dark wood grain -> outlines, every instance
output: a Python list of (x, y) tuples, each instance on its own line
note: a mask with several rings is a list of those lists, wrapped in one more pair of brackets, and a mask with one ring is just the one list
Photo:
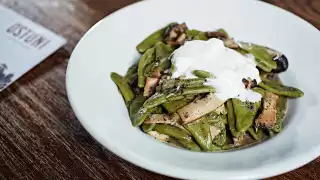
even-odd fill
[[(65, 87), (65, 74), (68, 58), (76, 44), (86, 31), (95, 23), (103, 17), (124, 6), (133, 3), (138, 0), (7, 0), (0, 0), (0, 3), (11, 8), (29, 18), (58, 33), (68, 39), (68, 44), (24, 76), (0, 94), (0, 180), (27, 180), (31, 179), (48, 180), (117, 179), (139, 179), (150, 180), (173, 179), (153, 173), (135, 166), (121, 159), (98, 144), (82, 127), (72, 111), (68, 102)], [(268, 2), (288, 10), (307, 20), (320, 30), (320, 0), (268, 0)], [(320, 158), (297, 170), (276, 177), (269, 180), (320, 179)]]

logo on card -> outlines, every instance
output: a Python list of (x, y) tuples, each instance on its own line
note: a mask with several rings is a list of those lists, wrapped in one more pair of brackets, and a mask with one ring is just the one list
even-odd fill
[(6, 33), (10, 36), (12, 37), (20, 43), (22, 43), (22, 45), (26, 45), (26, 46), (41, 50), (43, 48), (48, 45), (51, 41), (47, 38), (39, 33), (36, 32), (27, 26), (20, 23), (16, 23), (6, 29)]
[(7, 70), (7, 65), (5, 64), (0, 64), (0, 90), (4, 89), (11, 81), (11, 80), (14, 75), (12, 73), (8, 73), (8, 75), (5, 71)]

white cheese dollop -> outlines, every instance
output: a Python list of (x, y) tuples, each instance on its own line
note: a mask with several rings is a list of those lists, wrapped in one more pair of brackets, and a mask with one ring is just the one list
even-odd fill
[(195, 78), (191, 71), (198, 70), (202, 70), (210, 72), (215, 78), (207, 80), (206, 85), (213, 86), (216, 90), (215, 96), (222, 100), (226, 100), (230, 98), (236, 98), (245, 101), (255, 102), (260, 101), (262, 96), (258, 93), (251, 90), (246, 89), (242, 81), (243, 78), (247, 79), (256, 80), (258, 84), (261, 80), (259, 76), (259, 72), (257, 68), (253, 56), (244, 56), (236, 51), (225, 47), (223, 41), (213, 38), (211, 40), (205, 41), (198, 40), (188, 41), (182, 46), (173, 52), (173, 55), (171, 61), (174, 66), (172, 77), (177, 78), (184, 75), (187, 78)]

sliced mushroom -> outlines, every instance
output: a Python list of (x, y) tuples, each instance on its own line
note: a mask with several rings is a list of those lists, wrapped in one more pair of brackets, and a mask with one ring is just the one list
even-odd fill
[(185, 124), (189, 123), (213, 111), (222, 105), (226, 101), (218, 99), (213, 93), (211, 93), (199, 100), (194, 101), (183, 107), (176, 112), (180, 115), (180, 116), (182, 120), (182, 123)]
[(182, 34), (177, 38), (176, 42), (180, 45), (184, 44), (186, 38), (186, 34), (184, 33)]
[(168, 142), (170, 140), (170, 136), (163, 134), (161, 134), (156, 131), (152, 131), (148, 132), (149, 135), (162, 142)]
[(180, 45), (179, 42), (175, 41), (168, 41), (167, 44), (172, 46), (176, 46)]
[(165, 42), (170, 45), (173, 46), (178, 46), (184, 44), (185, 41), (187, 36), (186, 35), (186, 30), (188, 29), (185, 23), (181, 23), (183, 24), (175, 24), (167, 28), (166, 32), (165, 33)]
[(248, 79), (250, 80), (248, 80), (244, 78), (243, 77), (242, 81), (245, 86), (246, 89), (251, 89), (257, 86), (257, 81), (255, 79), (253, 80)]
[(217, 31), (213, 31), (209, 32), (206, 32), (206, 36), (209, 38), (213, 38), (226, 39), (228, 38), (228, 35), (226, 33)]
[(156, 131), (149, 131), (148, 134), (154, 138), (160, 141), (161, 142), (166, 143), (171, 146), (174, 147), (184, 149), (179, 143), (178, 141), (177, 141), (173, 138), (165, 134), (162, 134)]
[(266, 92), (265, 95), (263, 102), (263, 109), (261, 113), (255, 121), (256, 126), (258, 127), (269, 128), (267, 129), (273, 128), (276, 124), (276, 116), (277, 110), (276, 110), (279, 97), (279, 96), (270, 92)]
[(174, 113), (169, 115), (167, 114), (155, 114), (151, 115), (149, 119), (144, 122), (146, 124), (162, 123), (163, 124), (176, 125), (174, 124), (179, 123), (180, 119), (180, 116), (176, 113)]
[(179, 27), (183, 29), (184, 31), (185, 32), (188, 28), (186, 24), (187, 23), (182, 23), (182, 25), (181, 23)]
[(159, 78), (157, 78), (147, 77), (146, 82), (144, 89), (144, 91), (143, 96), (147, 97), (151, 96), (154, 92), (159, 82)]
[(168, 39), (173, 39), (178, 37), (178, 33), (173, 30), (171, 30), (168, 37), (170, 38)]
[(180, 24), (177, 23), (173, 23), (175, 24), (171, 24), (171, 25), (166, 28), (168, 29), (166, 29), (164, 34), (166, 42), (168, 40), (169, 40), (170, 37), (174, 38), (172, 37), (176, 36), (176, 32), (174, 31), (174, 27), (178, 26)]
[(221, 130), (218, 128), (214, 126), (210, 126), (210, 130), (212, 139), (213, 141), (215, 137), (219, 134), (220, 134)]
[(171, 40), (167, 41), (167, 44), (172, 46), (176, 46), (183, 45), (186, 39), (187, 35), (184, 33), (183, 33), (179, 35), (178, 38)]

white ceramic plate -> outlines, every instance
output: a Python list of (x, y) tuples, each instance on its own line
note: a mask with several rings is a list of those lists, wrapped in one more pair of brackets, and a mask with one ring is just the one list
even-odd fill
[[(309, 162), (317, 157), (320, 153), (319, 89), (320, 45), (320, 34), (318, 30), (300, 18), (288, 12), (259, 1), (248, 0), (149, 0), (137, 3), (122, 9), (107, 17), (93, 27), (82, 39), (74, 51), (68, 65), (67, 76), (67, 89), (70, 102), (77, 116), (87, 131), (104, 146), (119, 156), (137, 165), (155, 172), (184, 179), (252, 179), (272, 176), (292, 170)], [(112, 71), (124, 74), (129, 66), (138, 59), (139, 55), (135, 48), (137, 44), (152, 32), (164, 26), (171, 21), (186, 22), (189, 27), (201, 30), (214, 30), (221, 27), (226, 29), (230, 35), (240, 40), (265, 45), (283, 52), (288, 58), (290, 62), (289, 70), (280, 76), (286, 84), (301, 88), (305, 93), (305, 97), (289, 102), (289, 115), (286, 120), (283, 132), (270, 140), (249, 148), (232, 152), (222, 153), (198, 153), (174, 148), (158, 142), (146, 135), (138, 129), (132, 127), (122, 98), (109, 76)]]

